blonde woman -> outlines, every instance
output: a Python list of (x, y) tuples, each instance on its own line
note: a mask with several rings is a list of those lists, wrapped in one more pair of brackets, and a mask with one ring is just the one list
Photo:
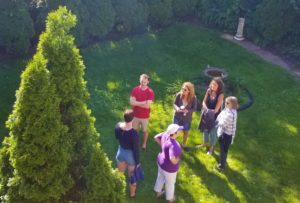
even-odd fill
[(194, 85), (190, 82), (184, 82), (182, 86), (180, 91), (176, 94), (176, 97), (173, 104), (175, 112), (174, 114), (173, 123), (178, 125), (183, 126), (183, 132), (184, 134), (183, 139), (182, 146), (185, 151), (189, 151), (189, 149), (186, 145), (188, 137), (188, 134), (191, 126), (192, 116), (193, 112), (196, 111), (197, 107), (197, 99), (195, 95)]
[(216, 168), (220, 171), (224, 170), (225, 168), (227, 156), (230, 144), (232, 144), (236, 133), (237, 113), (238, 105), (238, 101), (236, 97), (232, 96), (225, 98), (225, 107), (222, 111), (217, 118), (217, 136), (219, 137), (220, 149), (220, 158), (219, 163)]

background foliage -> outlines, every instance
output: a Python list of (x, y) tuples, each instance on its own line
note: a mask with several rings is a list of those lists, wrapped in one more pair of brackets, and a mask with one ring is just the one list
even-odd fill
[[(277, 51), (291, 56), (300, 57), (300, 21), (298, 20), (300, 16), (300, 0), (229, 0), (225, 1), (213, 0), (124, 0), (88, 0), (84, 1), (78, 0), (71, 1), (65, 0), (21, 0), (13, 1), (3, 0), (0, 4), (1, 11), (0, 12), (0, 27), (1, 31), (0, 36), (0, 53), (18, 55), (26, 53), (32, 40), (31, 46), (35, 46), (37, 35), (43, 31), (45, 26), (44, 22), (47, 15), (52, 10), (57, 9), (59, 5), (65, 5), (78, 17), (78, 23), (73, 32), (76, 37), (76, 43), (80, 46), (84, 46), (101, 40), (110, 38), (111, 35), (116, 36), (121, 36), (143, 32), (149, 29), (148, 24), (155, 28), (167, 26), (179, 20), (190, 20), (186, 16), (197, 18), (205, 24), (230, 33), (235, 34), (239, 17), (246, 17), (245, 32), (245, 36), (249, 39), (254, 41), (260, 45), (271, 48), (276, 48)], [(33, 33), (37, 33), (33, 39)], [(13, 24), (18, 26), (10, 26)]]

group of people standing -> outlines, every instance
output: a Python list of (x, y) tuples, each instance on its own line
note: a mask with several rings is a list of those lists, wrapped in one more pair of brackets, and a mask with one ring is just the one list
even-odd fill
[[(175, 111), (172, 124), (168, 126), (167, 130), (156, 135), (154, 139), (160, 146), (160, 151), (157, 157), (158, 174), (154, 188), (157, 198), (165, 194), (167, 202), (174, 202), (175, 198), (174, 194), (176, 178), (182, 151), (189, 151), (189, 147), (187, 147), (187, 141), (191, 125), (193, 112), (197, 111), (197, 99), (195, 93), (194, 85), (190, 82), (184, 82), (180, 91), (176, 94), (173, 106)], [(119, 146), (116, 158), (119, 171), (124, 173), (127, 168), (129, 180), (133, 175), (136, 168), (140, 167), (139, 150), (139, 140), (138, 131), (141, 129), (143, 133), (143, 141), (141, 146), (142, 150), (146, 150), (148, 137), (148, 125), (150, 114), (150, 107), (154, 99), (154, 91), (148, 86), (149, 82), (149, 76), (143, 73), (140, 77), (140, 84), (132, 89), (130, 99), (130, 104), (133, 108), (124, 111), (124, 122), (119, 122), (115, 127), (115, 135), (119, 142)], [(236, 130), (237, 114), (238, 102), (236, 97), (230, 96), (225, 99), (225, 107), (222, 111), (224, 96), (224, 85), (221, 78), (213, 78), (210, 83), (202, 102), (201, 118), (199, 128), (204, 134), (202, 144), (195, 146), (198, 148), (203, 147), (207, 147), (207, 154), (213, 154), (216, 143), (218, 137), (220, 145), (220, 158), (219, 162), (216, 166), (216, 170), (223, 171), (225, 167), (229, 147), (233, 140)], [(129, 190), (131, 199), (136, 196), (136, 182), (129, 181)], [(176, 139), (180, 135), (179, 131), (183, 131), (183, 139), (181, 145)]]

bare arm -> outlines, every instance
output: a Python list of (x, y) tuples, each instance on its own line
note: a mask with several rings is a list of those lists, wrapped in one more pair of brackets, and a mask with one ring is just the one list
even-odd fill
[(140, 107), (146, 108), (150, 108), (151, 105), (153, 101), (151, 100), (146, 100), (146, 104), (145, 104)]
[(159, 144), (160, 146), (161, 144), (161, 139), (157, 138), (159, 137), (154, 137), (155, 142)]
[(206, 104), (208, 93), (208, 91), (206, 91), (206, 93), (202, 102), (202, 108), (208, 109), (207, 108)]
[(224, 97), (224, 94), (220, 94), (218, 98), (218, 100), (216, 106), (214, 110), (215, 113), (218, 113), (222, 105)]
[(147, 104), (145, 103), (148, 101), (140, 101), (142, 102), (136, 101), (136, 98), (131, 96), (130, 99), (130, 104), (133, 106), (137, 106), (142, 107)]

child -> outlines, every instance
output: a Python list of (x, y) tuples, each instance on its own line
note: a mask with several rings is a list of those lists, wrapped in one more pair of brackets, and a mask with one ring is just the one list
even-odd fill
[(230, 144), (232, 144), (234, 139), (236, 130), (237, 114), (238, 102), (237, 98), (233, 96), (230, 96), (225, 99), (225, 107), (222, 111), (217, 118), (217, 136), (219, 137), (220, 151), (220, 158), (219, 163), (216, 168), (220, 171), (223, 171), (225, 168), (227, 156)]

